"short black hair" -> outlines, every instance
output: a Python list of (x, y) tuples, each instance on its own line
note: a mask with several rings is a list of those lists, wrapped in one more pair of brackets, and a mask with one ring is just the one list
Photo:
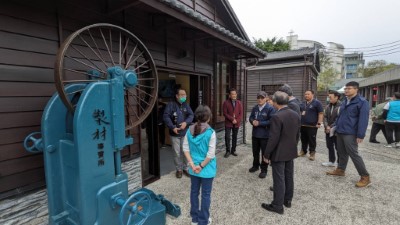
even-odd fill
[(396, 99), (400, 99), (400, 92), (396, 92), (395, 91), (394, 96)]
[(293, 96), (293, 92), (291, 88), (288, 84), (285, 84), (279, 88), (278, 91), (281, 91), (286, 93), (287, 94), (289, 95), (287, 96)]
[(309, 89), (304, 92), (310, 91), (308, 92), (311, 92), (314, 96), (315, 92), (313, 90)]
[(182, 90), (186, 92), (186, 90), (182, 88), (178, 88), (177, 87), (176, 92), (175, 94), (178, 95), (180, 90)]
[(233, 91), (235, 91), (237, 94), (237, 89), (235, 88), (230, 88), (229, 90), (229, 94)]
[(341, 94), (337, 91), (335, 90), (329, 90), (329, 92), (327, 93), (332, 94), (337, 97), (340, 97)]
[(346, 83), (345, 87), (346, 85), (346, 87), (349, 86), (353, 87), (357, 89), (359, 89), (359, 83), (354, 81), (349, 81), (351, 82)]

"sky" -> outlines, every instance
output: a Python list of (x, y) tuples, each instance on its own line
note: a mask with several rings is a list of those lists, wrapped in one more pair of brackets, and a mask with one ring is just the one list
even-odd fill
[[(298, 35), (298, 40), (311, 40), (319, 42), (326, 46), (328, 41), (342, 44), (345, 48), (345, 52), (363, 51), (366, 62), (373, 60), (385, 60), (389, 63), (395, 63), (400, 64), (400, 0), (289, 0), (228, 0), (231, 5), (250, 39), (257, 38), (265, 39), (276, 37), (286, 39), (290, 31)], [(386, 54), (392, 52), (398, 52), (393, 54)]]

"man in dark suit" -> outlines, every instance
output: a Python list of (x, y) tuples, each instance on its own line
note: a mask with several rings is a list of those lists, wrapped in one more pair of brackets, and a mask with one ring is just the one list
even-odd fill
[(292, 129), (295, 127), (300, 127), (300, 116), (295, 112), (287, 107), (289, 97), (285, 92), (277, 91), (273, 96), (273, 100), (274, 106), (277, 110), (270, 120), (270, 136), (264, 156), (264, 160), (272, 165), (273, 187), (274, 192), (272, 204), (262, 203), (261, 207), (269, 211), (281, 214), (284, 213), (283, 205), (290, 209), (294, 188), (294, 160), (297, 156), (297, 137), (298, 129)]

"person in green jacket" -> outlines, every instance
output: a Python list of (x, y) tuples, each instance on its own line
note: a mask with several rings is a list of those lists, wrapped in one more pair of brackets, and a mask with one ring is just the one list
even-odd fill
[(374, 108), (372, 110), (372, 116), (371, 118), (373, 122), (370, 135), (369, 142), (371, 143), (375, 143), (379, 144), (380, 142), (376, 140), (376, 137), (380, 130), (381, 131), (382, 131), (386, 141), (388, 142), (386, 133), (384, 120), (382, 117), (384, 106), (392, 99), (389, 97), (385, 99), (385, 102), (379, 104)]

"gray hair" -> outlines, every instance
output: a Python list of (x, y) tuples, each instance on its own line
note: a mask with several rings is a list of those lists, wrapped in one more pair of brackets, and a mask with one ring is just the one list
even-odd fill
[(278, 91), (284, 92), (285, 93), (289, 95), (287, 96), (293, 96), (293, 92), (291, 88), (288, 84), (285, 84), (279, 88)]
[(279, 105), (287, 105), (289, 100), (289, 97), (287, 93), (280, 91), (276, 91), (273, 96), (272, 98), (273, 102), (274, 102)]

